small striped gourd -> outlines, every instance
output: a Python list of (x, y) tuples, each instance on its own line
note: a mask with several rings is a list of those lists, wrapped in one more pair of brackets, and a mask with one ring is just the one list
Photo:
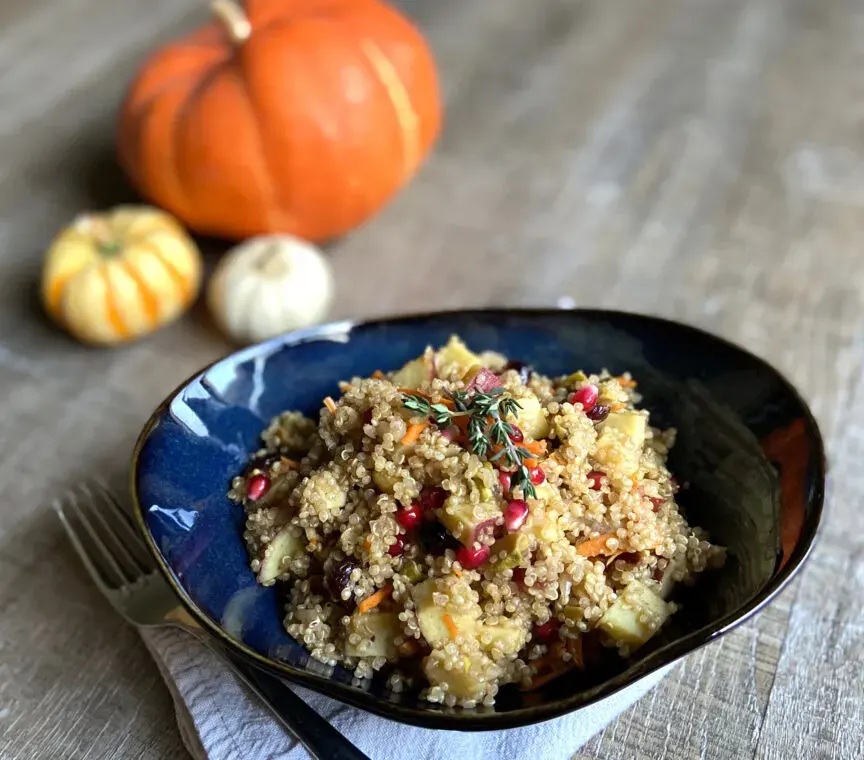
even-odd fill
[(48, 315), (80, 341), (95, 344), (115, 344), (139, 338), (174, 320), (187, 310), (200, 290), (202, 274), (201, 256), (195, 244), (177, 221), (164, 212), (146, 206), (122, 206), (103, 214), (90, 213), (79, 216), (54, 239), (47, 253), (42, 276), (42, 299)]
[(195, 232), (238, 240), (266, 234), (292, 234), (308, 241), (321, 242), (341, 236), (368, 219), (414, 176), (439, 131), (441, 106), (434, 60), (422, 35), (403, 14), (380, 0), (244, 0), (213, 0), (214, 19), (186, 37), (155, 51), (142, 65), (122, 107), (117, 137), (119, 161), (136, 189), (152, 203), (169, 211)]

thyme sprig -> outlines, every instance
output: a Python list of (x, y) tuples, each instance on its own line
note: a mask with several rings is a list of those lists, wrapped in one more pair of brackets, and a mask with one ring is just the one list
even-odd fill
[[(471, 450), (480, 457), (485, 457), (490, 463), (504, 458), (508, 466), (515, 469), (511, 476), (512, 487), (520, 487), (525, 498), (537, 498), (529, 469), (524, 461), (533, 457), (532, 453), (515, 443), (512, 438), (516, 429), (504, 418), (517, 415), (522, 406), (513, 398), (506, 395), (504, 387), (497, 387), (485, 392), (456, 391), (448, 395), (453, 403), (453, 409), (442, 403), (433, 403), (423, 395), (403, 393), (403, 405), (408, 409), (430, 417), (440, 427), (446, 427), (454, 423), (457, 417), (468, 417), (466, 431)], [(493, 456), (488, 456), (495, 446), (501, 447)]]

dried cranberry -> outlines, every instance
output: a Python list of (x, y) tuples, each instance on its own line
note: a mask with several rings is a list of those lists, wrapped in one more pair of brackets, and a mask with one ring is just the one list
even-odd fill
[(539, 485), (543, 483), (546, 479), (545, 473), (540, 466), (535, 466), (529, 470), (531, 482), (534, 485)]
[(572, 404), (581, 404), (586, 413), (595, 407), (599, 396), (599, 391), (596, 385), (589, 384), (576, 391), (569, 396), (568, 401)]
[(524, 523), (529, 513), (529, 509), (527, 503), (523, 500), (513, 500), (508, 503), (504, 511), (504, 523), (506, 528), (510, 533), (519, 530)]
[(397, 535), (394, 541), (388, 548), (388, 553), (391, 557), (395, 557), (399, 556), (403, 553), (405, 541), (403, 535)]
[(478, 568), (490, 557), (490, 547), (482, 544), (481, 546), (463, 547), (459, 549), (455, 558), (459, 561), (463, 568), (469, 570)]
[(442, 488), (436, 487), (429, 487), (422, 490), (419, 497), (419, 503), (422, 511), (429, 512), (442, 507), (447, 497), (447, 491)]
[(509, 361), (504, 368), (506, 370), (514, 370), (518, 372), (522, 383), (527, 385), (534, 370), (532, 365), (519, 361)]
[(406, 530), (411, 530), (418, 526), (422, 519), (422, 509), (417, 503), (397, 510), (395, 517), (397, 522)]
[(512, 580), (520, 586), (523, 587), (525, 586), (525, 580), (526, 568), (518, 567), (513, 569)]
[(515, 443), (520, 443), (524, 441), (524, 435), (520, 428), (514, 425), (512, 427), (512, 431), (509, 437)]
[(373, 412), (371, 408), (364, 410), (362, 417), (364, 425), (371, 424), (373, 417)]
[(609, 406), (607, 405), (596, 404), (592, 409), (586, 412), (588, 418), (594, 421), (602, 421), (608, 416), (611, 410)]
[(253, 502), (258, 500), (264, 496), (270, 488), (271, 482), (268, 476), (261, 474), (256, 474), (249, 478), (246, 487), (246, 494), (248, 499)]
[(547, 642), (553, 639), (558, 634), (559, 624), (556, 619), (552, 618), (543, 624), (536, 626), (534, 630), (534, 638), (541, 642)]
[(589, 487), (593, 490), (601, 490), (602, 484), (602, 480), (604, 477), (604, 473), (597, 471), (590, 471), (587, 476), (590, 484)]
[(358, 566), (356, 562), (350, 558), (345, 558), (333, 567), (325, 578), (325, 584), (330, 593), (335, 597), (341, 599), (342, 592), (351, 585), (350, 575)]
[(446, 549), (452, 544), (453, 539), (447, 530), (440, 522), (434, 521), (427, 521), (422, 524), (419, 531), (419, 542), (424, 551), (431, 554), (443, 554)]

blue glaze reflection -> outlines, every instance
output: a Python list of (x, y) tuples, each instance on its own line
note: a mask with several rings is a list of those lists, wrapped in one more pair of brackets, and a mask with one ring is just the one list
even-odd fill
[(198, 513), (197, 511), (180, 508), (164, 508), (155, 504), (149, 507), (148, 512), (159, 516), (159, 519), (167, 520), (174, 524), (178, 527), (185, 531), (190, 531), (194, 527)]

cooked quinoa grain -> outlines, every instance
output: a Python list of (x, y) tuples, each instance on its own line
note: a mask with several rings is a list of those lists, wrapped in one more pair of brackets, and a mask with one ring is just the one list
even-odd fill
[(675, 503), (676, 484), (665, 465), (675, 431), (651, 428), (648, 412), (637, 408), (636, 382), (628, 375), (578, 373), (551, 379), (492, 352), (474, 354), (456, 336), (440, 350), (429, 349), (397, 372), (343, 382), (341, 398), (324, 400), (316, 421), (290, 410), (273, 419), (245, 473), (232, 481), (228, 497), (245, 507), (250, 566), (261, 584), (284, 583), (291, 587), (285, 615), (286, 630), (323, 664), (347, 666), (362, 680), (385, 668), (392, 691), (421, 687), (426, 700), (451, 706), (492, 705), (500, 686), (510, 683), (533, 689), (569, 671), (590, 666), (588, 654), (600, 642), (627, 657), (652, 637), (677, 608), (669, 599), (674, 586), (722, 563), (725, 553), (700, 529), (689, 526)]

